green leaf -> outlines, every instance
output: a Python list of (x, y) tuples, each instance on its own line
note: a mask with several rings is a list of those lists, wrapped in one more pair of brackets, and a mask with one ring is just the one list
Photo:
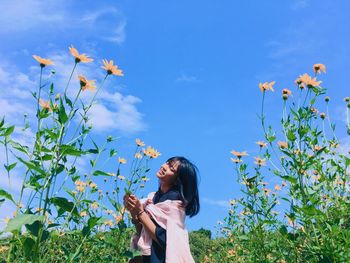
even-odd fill
[(60, 104), (58, 114), (58, 120), (61, 124), (65, 124), (68, 120), (68, 117), (65, 110), (62, 99), (60, 99)]
[(37, 215), (31, 214), (20, 214), (15, 217), (11, 219), (10, 220), (7, 225), (4, 231), (7, 232), (11, 232), (17, 230), (19, 230), (23, 225), (27, 224), (31, 224), (35, 222), (36, 221), (40, 221), (44, 219), (44, 216)]
[(50, 202), (56, 206), (64, 211), (71, 213), (74, 215), (78, 215), (77, 207), (73, 205), (75, 204), (74, 203), (70, 201), (63, 197), (54, 197), (50, 199)]
[(298, 183), (297, 182), (297, 179), (290, 176), (282, 176), (282, 175), (279, 177), (283, 178), (283, 179), (288, 181), (294, 184)]
[(71, 145), (61, 145), (60, 148), (60, 153), (63, 155), (82, 156), (81, 155), (85, 154), (85, 152)]
[(23, 243), (23, 247), (24, 253), (26, 258), (30, 257), (32, 255), (32, 251), (34, 247), (35, 243), (35, 242), (32, 238), (28, 237), (26, 237)]
[(11, 194), (10, 194), (4, 190), (2, 189), (0, 189), (0, 197), (4, 197), (12, 202), (16, 205), (16, 203), (12, 197)]
[(14, 124), (13, 126), (11, 126), (5, 129), (4, 133), (0, 134), (0, 136), (5, 136), (3, 137), (11, 135), (13, 132), (15, 128)]
[(104, 176), (111, 176), (109, 177), (113, 176), (113, 174), (105, 172), (100, 170), (96, 170), (93, 174), (95, 176), (103, 175)]
[(6, 165), (4, 164), (5, 169), (9, 172), (10, 171), (16, 166), (17, 162), (14, 163), (9, 165)]
[(17, 159), (27, 166), (28, 169), (30, 170), (34, 170), (38, 172), (42, 175), (44, 176), (46, 175), (45, 171), (40, 168), (39, 165), (40, 164), (37, 164), (31, 161), (28, 162), (19, 157), (17, 157)]

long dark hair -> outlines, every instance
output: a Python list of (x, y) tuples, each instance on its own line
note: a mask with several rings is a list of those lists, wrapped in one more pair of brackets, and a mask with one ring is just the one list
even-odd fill
[(186, 215), (192, 217), (199, 213), (200, 208), (198, 188), (198, 168), (194, 164), (184, 157), (177, 156), (171, 158), (166, 161), (170, 163), (179, 162), (179, 166), (177, 168), (177, 173), (176, 171), (177, 178), (175, 184), (179, 187), (180, 195), (185, 206)]

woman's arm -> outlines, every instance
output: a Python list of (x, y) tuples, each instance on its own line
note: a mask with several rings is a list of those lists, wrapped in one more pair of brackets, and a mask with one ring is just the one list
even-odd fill
[(149, 234), (154, 241), (158, 242), (156, 235), (156, 227), (155, 223), (151, 220), (150, 216), (146, 213), (140, 201), (134, 195), (130, 195), (125, 201), (125, 205), (127, 209), (131, 212), (132, 217), (140, 222), (141, 224)]

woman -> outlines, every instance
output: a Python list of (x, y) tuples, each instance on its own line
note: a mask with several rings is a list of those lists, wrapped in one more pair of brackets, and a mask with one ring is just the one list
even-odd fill
[(188, 240), (188, 235), (184, 223), (186, 214), (191, 217), (197, 214), (200, 208), (198, 190), (197, 167), (184, 157), (172, 157), (165, 162), (156, 174), (159, 180), (159, 190), (155, 193), (151, 193), (145, 201), (139, 200), (133, 195), (124, 195), (124, 204), (126, 208), (131, 214), (133, 223), (136, 225), (137, 233), (133, 239), (133, 243), (134, 247), (141, 251), (142, 257), (135, 258), (129, 262), (158, 263), (168, 263), (172, 262), (181, 263), (189, 263), (194, 262), (190, 252)]

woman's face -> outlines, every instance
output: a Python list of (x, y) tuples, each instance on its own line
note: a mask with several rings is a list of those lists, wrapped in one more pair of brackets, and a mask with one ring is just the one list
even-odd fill
[(176, 173), (180, 163), (179, 161), (170, 161), (172, 162), (167, 162), (162, 165), (158, 171), (156, 175), (161, 181), (169, 184), (173, 184), (175, 182), (176, 178)]

